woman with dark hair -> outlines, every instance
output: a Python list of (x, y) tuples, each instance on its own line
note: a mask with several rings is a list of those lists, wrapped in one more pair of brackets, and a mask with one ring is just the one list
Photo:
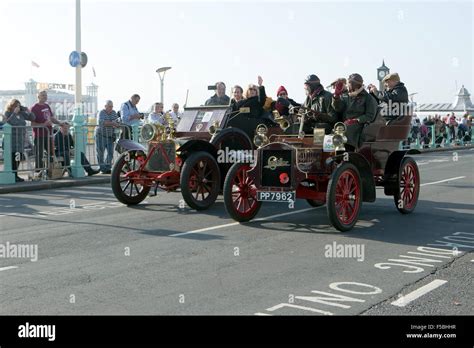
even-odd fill
[(21, 182), (25, 180), (18, 176), (18, 169), (21, 158), (25, 148), (26, 136), (26, 120), (31, 121), (35, 121), (35, 115), (28, 111), (26, 107), (21, 106), (20, 100), (12, 99), (6, 106), (4, 118), (5, 122), (12, 126), (11, 150), (12, 160), (12, 169), (15, 173), (15, 178), (16, 182)]

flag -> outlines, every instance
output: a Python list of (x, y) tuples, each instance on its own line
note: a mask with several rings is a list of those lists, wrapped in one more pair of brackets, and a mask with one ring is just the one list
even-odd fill
[(39, 64), (33, 61), (31, 61), (31, 65), (34, 67), (39, 68), (40, 67)]
[(93, 66), (92, 69), (94, 78), (95, 76), (96, 78), (96, 72)]

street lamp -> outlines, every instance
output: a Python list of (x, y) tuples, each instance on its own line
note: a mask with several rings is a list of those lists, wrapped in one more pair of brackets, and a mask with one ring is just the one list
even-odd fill
[(160, 79), (161, 85), (161, 103), (163, 103), (164, 97), (163, 98), (164, 92), (163, 94), (164, 84), (164, 79), (166, 71), (171, 69), (171, 67), (160, 67), (162, 68), (158, 68), (156, 71), (158, 74)]

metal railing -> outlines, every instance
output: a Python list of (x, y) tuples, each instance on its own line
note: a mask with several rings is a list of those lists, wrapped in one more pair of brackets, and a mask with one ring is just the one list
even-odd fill
[(466, 131), (455, 126), (454, 130), (446, 124), (446, 132), (436, 132), (436, 128), (434, 124), (429, 126), (425, 126), (429, 129), (425, 134), (421, 134), (421, 128), (415, 135), (412, 131), (407, 141), (400, 144), (400, 149), (423, 149), (446, 148), (453, 148), (474, 145), (472, 140), (473, 132), (471, 125)]
[(85, 124), (75, 123), (68, 132), (61, 131), (56, 125), (53, 131), (44, 126), (12, 126), (5, 123), (0, 131), (0, 184), (9, 184), (25, 180), (48, 180), (60, 178), (64, 176), (81, 177), (85, 176), (84, 171), (88, 172), (95, 167), (106, 173), (110, 171), (115, 161), (120, 154), (117, 150), (117, 140), (124, 138), (140, 141), (140, 126), (129, 127), (125, 125), (115, 128), (110, 132), (99, 131), (99, 126), (92, 124)]

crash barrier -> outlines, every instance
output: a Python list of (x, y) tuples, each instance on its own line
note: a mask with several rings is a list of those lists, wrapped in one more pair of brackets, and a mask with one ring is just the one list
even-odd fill
[(411, 131), (408, 140), (400, 144), (400, 149), (416, 149), (420, 150), (424, 149), (447, 148), (453, 148), (474, 145), (472, 139), (473, 133), (472, 126), (465, 130), (459, 127), (446, 127), (446, 132), (442, 133), (436, 134), (435, 126), (433, 125), (427, 127), (428, 131), (422, 135), (420, 131), (416, 132)]
[[(0, 136), (0, 142), (2, 150), (2, 157), (3, 163), (0, 162), (0, 184), (17, 182), (16, 177), (23, 173), (27, 173), (29, 178), (46, 176), (52, 168), (53, 155), (52, 151), (53, 147), (53, 142), (50, 129), (44, 126), (12, 126), (9, 124), (4, 124)], [(33, 136), (34, 133), (39, 136)]]
[[(119, 139), (130, 139), (144, 143), (140, 138), (140, 126), (136, 125), (131, 127), (123, 125), (112, 129), (112, 132), (98, 133), (99, 127), (95, 124), (75, 122), (65, 135), (56, 125), (51, 132), (46, 126), (12, 126), (5, 123), (0, 131), (0, 184), (11, 184), (17, 182), (19, 177), (24, 180), (52, 180), (64, 177), (85, 177), (85, 171), (95, 168), (104, 171), (109, 171), (120, 154), (117, 150), (117, 143)], [(37, 131), (45, 136), (33, 137)]]

